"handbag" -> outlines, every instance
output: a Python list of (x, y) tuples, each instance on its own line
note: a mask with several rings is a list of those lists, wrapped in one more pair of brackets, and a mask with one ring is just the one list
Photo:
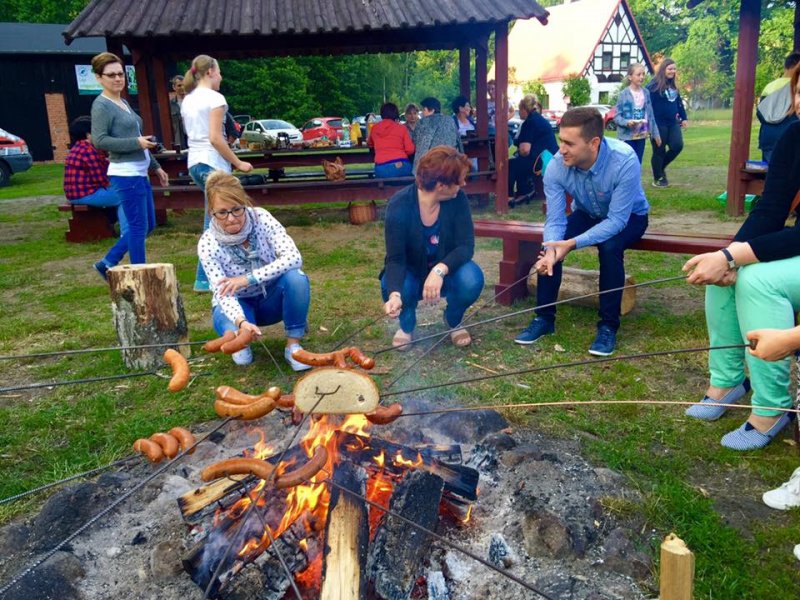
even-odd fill
[(543, 176), (549, 163), (553, 159), (553, 154), (549, 150), (545, 149), (539, 155), (534, 162), (533, 169), (534, 174), (538, 177)]

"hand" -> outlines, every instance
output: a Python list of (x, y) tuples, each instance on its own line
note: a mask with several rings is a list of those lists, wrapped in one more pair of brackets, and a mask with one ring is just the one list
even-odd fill
[(434, 303), (441, 299), (441, 290), (443, 283), (443, 278), (431, 271), (428, 275), (423, 285), (423, 301), (430, 303)]
[(162, 187), (169, 187), (169, 177), (167, 173), (162, 168), (158, 168), (155, 172), (157, 176)]
[(654, 140), (657, 147), (661, 147), (662, 143), (662, 141), (660, 137), (655, 137)]
[(682, 129), (687, 129), (689, 125), (689, 124), (688, 120), (683, 120), (682, 122), (681, 120), (681, 125), (680, 125)]
[(539, 258), (534, 265), (534, 267), (538, 274), (552, 276), (553, 268), (556, 262), (555, 257), (556, 257), (556, 253), (554, 249), (547, 248), (540, 253)]
[(262, 333), (260, 329), (256, 325), (252, 324), (245, 320), (240, 322), (239, 327), (239, 331), (245, 330), (249, 330), (253, 334), (254, 338), (258, 339), (258, 338), (262, 337)]
[(149, 136), (139, 136), (137, 139), (139, 145), (141, 149), (153, 150), (157, 146), (156, 142), (152, 141)]
[(247, 276), (242, 275), (237, 277), (220, 279), (218, 290), (220, 296), (233, 296), (240, 289), (248, 286), (248, 281)]
[(402, 300), (399, 294), (395, 294), (389, 296), (388, 301), (384, 305), (384, 310), (386, 315), (392, 318), (397, 318), (401, 312), (402, 306)]
[(751, 342), (755, 341), (757, 344), (755, 349), (749, 347), (750, 354), (767, 361), (775, 361), (786, 357), (794, 350), (793, 346), (787, 338), (787, 330), (767, 329), (761, 329), (748, 332), (745, 337)]
[(245, 161), (237, 161), (239, 162), (235, 165), (235, 169), (244, 173), (252, 172), (254, 166), (250, 163)]
[(722, 252), (716, 251), (697, 255), (687, 261), (681, 269), (685, 272), (690, 273), (687, 279), (687, 283), (698, 285), (714, 285), (721, 281), (729, 269), (727, 260)]
[(738, 269), (729, 269), (723, 276), (715, 285), (722, 287), (733, 286), (736, 282), (738, 273)]

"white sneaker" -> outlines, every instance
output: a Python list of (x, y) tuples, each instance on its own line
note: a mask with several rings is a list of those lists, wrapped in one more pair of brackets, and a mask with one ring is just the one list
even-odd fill
[[(772, 508), (780, 510), (787, 510), (793, 508), (800, 507), (800, 466), (793, 473), (789, 480), (776, 489), (765, 492), (762, 497), (765, 504)], [(800, 558), (800, 544), (795, 550), (795, 554)]]
[(309, 365), (307, 365), (296, 360), (292, 357), (292, 353), (296, 350), (302, 349), (299, 343), (295, 343), (285, 348), (285, 352), (284, 354), (286, 362), (289, 364), (293, 371), (297, 372), (307, 370), (313, 368)]
[(234, 363), (240, 366), (245, 366), (251, 364), (253, 361), (253, 354), (251, 349), (249, 346), (231, 355)]
[(800, 560), (800, 544), (799, 544), (794, 547), (794, 554), (797, 559)]

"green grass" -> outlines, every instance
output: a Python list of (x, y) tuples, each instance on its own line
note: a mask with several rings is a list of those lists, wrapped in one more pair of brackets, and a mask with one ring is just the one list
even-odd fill
[[(589, 460), (619, 470), (641, 495), (641, 502), (611, 497), (602, 502), (615, 517), (637, 523), (655, 560), (660, 540), (672, 530), (686, 541), (697, 555), (696, 599), (796, 598), (798, 571), (790, 549), (800, 541), (800, 512), (754, 511), (762, 492), (784, 481), (798, 464), (794, 450), (779, 441), (760, 452), (737, 454), (719, 447), (719, 436), (741, 423), (745, 412), (712, 424), (690, 422), (679, 407), (593, 407), (506, 411), (516, 428), (531, 427), (553, 435), (580, 439)], [(255, 345), (256, 366), (237, 370), (226, 356), (206, 356), (192, 367), (199, 376), (191, 387), (175, 396), (167, 393), (165, 381), (154, 377), (0, 394), (0, 499), (126, 455), (135, 438), (178, 425), (191, 426), (214, 419), (212, 388), (225, 383), (252, 392), (277, 383), (285, 386), (263, 347)], [(55, 210), (60, 198), (36, 198), (60, 190), (60, 170), (56, 165), (36, 166), (0, 194), (0, 289), (0, 355), (116, 344), (107, 289), (90, 268), (112, 241), (78, 245), (65, 243), (66, 215)], [(348, 226), (344, 207), (318, 206), (275, 210), (300, 247), (313, 286), (307, 349), (323, 351), (381, 314), (377, 275), (383, 258), (382, 223)], [(698, 400), (706, 384), (706, 356), (701, 353), (542, 372), (440, 389), (429, 397), (449, 396), (465, 403), (509, 403), (604, 399)], [(500, 371), (583, 360), (594, 333), (595, 310), (569, 305), (560, 308), (556, 334), (535, 347), (520, 347), (510, 342), (530, 317), (523, 315), (474, 330), (475, 344), (464, 353), (444, 344), (393, 387), (397, 389), (485, 375), (471, 364), (489, 365)], [(673, 187), (663, 190), (649, 187), (647, 153), (643, 175), (655, 219), (670, 219), (689, 231), (698, 220), (723, 225), (729, 220), (714, 199), (724, 188), (730, 129), (721, 112), (714, 119), (691, 116), (698, 124), (686, 131), (686, 150), (668, 170)], [(675, 283), (639, 290), (636, 310), (623, 318), (619, 354), (628, 354), (707, 345), (702, 290)], [(148, 258), (175, 264), (192, 340), (212, 336), (208, 296), (191, 293), (196, 263), (194, 248), (202, 218), (198, 211), (185, 211), (148, 238)], [(40, 360), (0, 361), (3, 386), (88, 377), (126, 372), (119, 354), (106, 353)], [(630, 251), (626, 268), (639, 282), (678, 274), (685, 256)], [(499, 240), (480, 239), (476, 257), (485, 270), (488, 284), (480, 303), (490, 299), (501, 253)], [(387, 346), (395, 325), (383, 320), (359, 335), (353, 342), (366, 350)], [(408, 355), (379, 354), (380, 378), (391, 381), (408, 363)], [(0, 506), (0, 522), (39, 509), (42, 497)], [(283, 343), (280, 327), (267, 327), (266, 347), (280, 359)], [(440, 328), (439, 313), (420, 311), (420, 331), (427, 334)], [(596, 268), (595, 252), (589, 249), (569, 256), (570, 265)], [(538, 205), (513, 210), (508, 218), (542, 220)], [(508, 314), (505, 307), (490, 307), (481, 317)], [(515, 310), (533, 307), (529, 301), (514, 306)], [(480, 216), (493, 215), (490, 209), (478, 209)]]
[(0, 200), (32, 196), (59, 195), (63, 194), (62, 182), (64, 169), (63, 164), (36, 164), (26, 172), (12, 174), (10, 186), (0, 188)]

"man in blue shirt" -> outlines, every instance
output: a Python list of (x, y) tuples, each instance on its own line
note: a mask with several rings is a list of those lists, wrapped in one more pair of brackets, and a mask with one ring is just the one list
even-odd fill
[[(615, 139), (603, 139), (603, 119), (595, 108), (581, 107), (568, 111), (561, 120), (559, 152), (550, 163), (544, 177), (544, 188), (548, 207), (541, 254), (534, 266), (538, 273), (537, 307), (556, 302), (561, 282), (562, 261), (571, 250), (597, 245), (600, 265), (600, 292), (622, 287), (625, 282), (624, 251), (641, 239), (647, 227), (649, 206), (641, 185), (641, 168), (635, 153), (630, 146)], [(589, 350), (590, 354), (607, 357), (614, 352), (620, 320), (622, 290), (601, 294), (597, 335)], [(537, 317), (514, 340), (520, 344), (531, 344), (544, 336), (555, 332), (556, 307), (551, 306), (536, 310)], [(567, 216), (567, 193), (572, 199), (572, 213)]]

